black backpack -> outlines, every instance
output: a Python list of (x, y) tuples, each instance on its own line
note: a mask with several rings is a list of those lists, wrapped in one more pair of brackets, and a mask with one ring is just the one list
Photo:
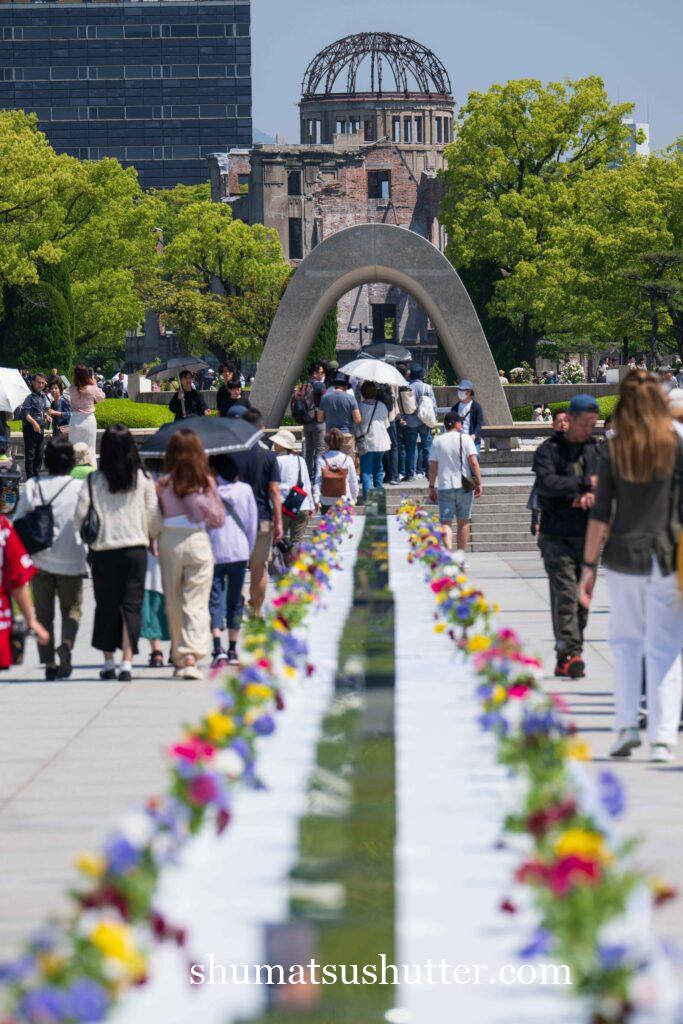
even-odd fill
[(297, 387), (292, 398), (290, 406), (292, 416), (299, 426), (314, 422), (316, 417), (315, 400), (315, 395), (312, 382), (305, 382)]
[(73, 480), (70, 478), (64, 486), (53, 497), (49, 502), (45, 503), (39, 481), (37, 483), (38, 493), (41, 504), (37, 505), (30, 511), (20, 518), (14, 521), (14, 528), (30, 555), (38, 553), (51, 547), (54, 539), (54, 520), (52, 508), (52, 504)]

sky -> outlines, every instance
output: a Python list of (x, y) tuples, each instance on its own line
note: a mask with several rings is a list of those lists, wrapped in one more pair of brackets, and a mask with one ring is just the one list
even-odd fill
[(683, 63), (680, 49), (683, 36), (683, 3), (679, 0), (252, 0), (254, 127), (270, 135), (281, 133), (288, 142), (299, 142), (298, 103), (303, 76), (310, 59), (328, 44), (344, 36), (363, 31), (388, 31), (411, 37), (432, 49), (448, 68), (457, 104), (462, 104), (471, 90), (485, 91), (490, 84), (528, 76), (546, 81), (601, 74), (614, 101), (635, 103), (634, 120), (651, 122), (651, 147), (661, 149), (683, 133)]

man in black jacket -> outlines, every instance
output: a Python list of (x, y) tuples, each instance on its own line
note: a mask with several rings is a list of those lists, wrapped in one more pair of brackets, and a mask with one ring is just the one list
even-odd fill
[(179, 376), (180, 389), (173, 396), (169, 404), (169, 409), (174, 415), (176, 421), (193, 416), (209, 415), (209, 411), (200, 393), (194, 388), (192, 374), (190, 370), (182, 370)]
[(541, 517), (539, 545), (549, 580), (551, 605), (557, 660), (555, 675), (561, 677), (580, 678), (586, 673), (583, 658), (583, 636), (588, 616), (587, 610), (578, 602), (578, 583), (581, 573), (584, 542), (590, 510), (594, 504), (597, 480), (598, 444), (593, 435), (599, 411), (596, 399), (588, 395), (577, 395), (570, 402), (569, 426), (565, 433), (556, 432), (537, 449), (533, 465)]

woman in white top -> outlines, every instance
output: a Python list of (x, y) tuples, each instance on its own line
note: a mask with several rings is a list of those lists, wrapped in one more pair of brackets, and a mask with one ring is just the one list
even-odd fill
[(104, 668), (100, 673), (101, 679), (112, 680), (116, 678), (115, 651), (122, 649), (122, 659), (118, 677), (120, 681), (130, 681), (133, 655), (137, 653), (140, 632), (148, 549), (151, 541), (159, 535), (162, 523), (154, 482), (142, 471), (137, 446), (129, 430), (120, 423), (108, 426), (102, 439), (99, 472), (93, 473), (84, 481), (75, 517), (76, 528), (80, 529), (92, 504), (99, 518), (99, 532), (91, 547), (91, 564), (96, 605), (92, 645), (104, 653)]
[(368, 491), (381, 488), (384, 480), (383, 454), (391, 448), (391, 442), (388, 431), (389, 415), (385, 404), (378, 399), (376, 384), (365, 381), (361, 387), (361, 402), (359, 406), (361, 414), (361, 421), (356, 432), (356, 444), (360, 457), (360, 469), (363, 500), (366, 499)]
[[(82, 482), (69, 476), (75, 464), (73, 448), (66, 437), (60, 434), (55, 436), (46, 447), (45, 461), (49, 476), (29, 479), (17, 505), (16, 518), (19, 519), (39, 505), (51, 504), (54, 527), (52, 546), (31, 556), (38, 571), (32, 583), (37, 619), (49, 634), (49, 643), (39, 645), (40, 662), (45, 666), (45, 677), (48, 681), (69, 677), (72, 671), (71, 656), (81, 618), (83, 579), (87, 569), (86, 557), (87, 551), (75, 527), (74, 518), (81, 491)], [(62, 623), (62, 640), (55, 652), (54, 617), (56, 599), (59, 601)]]
[(358, 480), (353, 459), (342, 451), (342, 447), (345, 443), (345, 437), (339, 429), (333, 428), (324, 436), (328, 451), (318, 457), (316, 476), (313, 490), (315, 503), (325, 511), (342, 499), (352, 504), (356, 503), (359, 490)]
[[(303, 456), (298, 453), (296, 438), (290, 430), (280, 429), (272, 438), (273, 449), (278, 457), (278, 465), (283, 515), (283, 534), (295, 547), (304, 539), (308, 521), (314, 510), (314, 503), (312, 497), (312, 488), (308, 468)], [(299, 488), (307, 493), (299, 508), (289, 509), (287, 502), (289, 497), (291, 503), (295, 500), (296, 490), (290, 499), (293, 488)]]

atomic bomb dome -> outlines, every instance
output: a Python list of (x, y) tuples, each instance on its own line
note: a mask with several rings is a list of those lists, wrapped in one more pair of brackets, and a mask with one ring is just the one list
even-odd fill
[(408, 38), (388, 33), (377, 32), (352, 35), (332, 43), (315, 56), (307, 68), (302, 85), (301, 114), (301, 139), (303, 144), (331, 144), (337, 135), (358, 135), (365, 143), (386, 139), (396, 144), (438, 146), (450, 142), (454, 104), (448, 72), (437, 56), (422, 44)]

